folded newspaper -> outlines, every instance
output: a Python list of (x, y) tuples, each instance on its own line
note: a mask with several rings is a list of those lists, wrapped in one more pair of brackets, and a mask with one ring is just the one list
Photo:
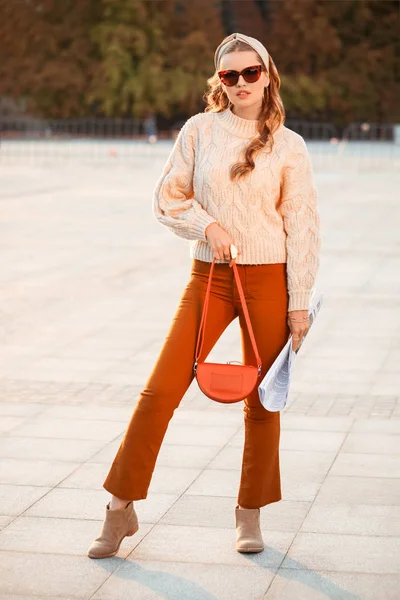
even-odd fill
[[(292, 335), (290, 335), (288, 341), (261, 382), (258, 388), (259, 396), (261, 403), (265, 409), (272, 412), (276, 412), (282, 410), (286, 405), (288, 397), (293, 363), (297, 353), (292, 350)], [(322, 295), (314, 291), (311, 298), (309, 311), (310, 327), (314, 321), (322, 305), (323, 297)]]

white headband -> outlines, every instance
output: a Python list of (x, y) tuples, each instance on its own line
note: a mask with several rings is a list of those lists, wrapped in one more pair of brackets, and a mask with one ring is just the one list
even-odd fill
[(269, 70), (269, 55), (266, 49), (263, 44), (256, 39), (239, 33), (233, 33), (224, 39), (221, 43), (217, 48), (214, 57), (215, 67), (218, 71), (221, 55), (221, 51), (225, 45), (233, 40), (237, 39), (243, 41), (251, 47), (258, 53), (262, 60), (268, 72)]

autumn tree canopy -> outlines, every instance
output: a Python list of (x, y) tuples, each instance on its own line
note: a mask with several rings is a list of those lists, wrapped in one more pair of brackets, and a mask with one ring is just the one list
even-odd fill
[(343, 0), (336, 2), (320, 0), (169, 0), (13, 0), (0, 0), (0, 97), (12, 98), (29, 114), (47, 117), (104, 116), (128, 116), (143, 117), (151, 111), (170, 119), (178, 115), (190, 115), (204, 108), (203, 96), (207, 78), (212, 75), (214, 49), (225, 35), (237, 30), (258, 38), (266, 45), (277, 66), (282, 80), (281, 92), (288, 117), (333, 121), (339, 125), (356, 120), (399, 121), (400, 66), (400, 20), (397, 0)]

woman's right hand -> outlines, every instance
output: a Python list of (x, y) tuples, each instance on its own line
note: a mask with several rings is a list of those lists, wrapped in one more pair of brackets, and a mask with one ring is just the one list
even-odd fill
[[(230, 246), (234, 243), (232, 239), (229, 234), (225, 231), (216, 223), (212, 223), (207, 227), (205, 231), (205, 235), (210, 246), (213, 251), (214, 257), (219, 260), (224, 260), (228, 261), (231, 259), (231, 255)], [(237, 254), (240, 254), (239, 250)]]

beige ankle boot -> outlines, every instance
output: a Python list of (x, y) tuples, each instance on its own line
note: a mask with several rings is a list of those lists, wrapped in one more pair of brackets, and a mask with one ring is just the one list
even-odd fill
[(138, 519), (131, 500), (125, 508), (110, 510), (110, 504), (106, 505), (106, 517), (100, 534), (92, 544), (88, 550), (88, 556), (91, 558), (105, 558), (113, 556), (118, 552), (121, 542), (125, 536), (130, 536), (138, 531)]
[(260, 528), (260, 509), (242, 509), (237, 506), (235, 511), (236, 517), (236, 532), (237, 536), (236, 545), (236, 551), (243, 553), (256, 553), (264, 550), (264, 544)]

